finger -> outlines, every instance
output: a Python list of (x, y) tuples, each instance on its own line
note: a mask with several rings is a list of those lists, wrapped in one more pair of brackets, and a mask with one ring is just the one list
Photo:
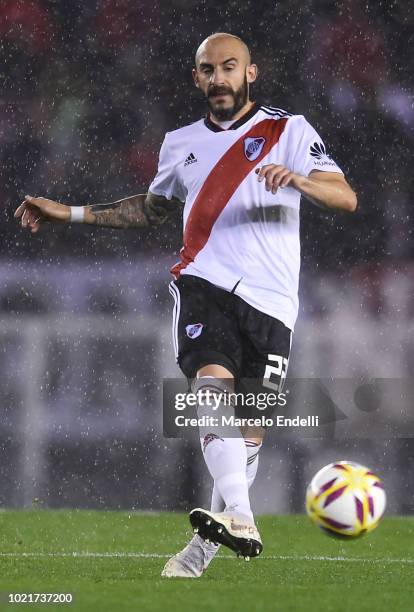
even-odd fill
[(16, 210), (14, 214), (14, 218), (20, 218), (24, 212), (26, 208), (26, 203), (27, 202), (23, 201)]
[(29, 224), (30, 230), (33, 232), (38, 230), (40, 226), (41, 220), (41, 218), (39, 217), (37, 218), (32, 220)]
[(37, 208), (41, 208), (41, 207), (45, 200), (45, 198), (41, 197), (34, 197), (26, 194), (25, 199), (27, 204), (33, 207)]
[(27, 208), (27, 222), (31, 227), (36, 221), (42, 217), (40, 210), (32, 206), (28, 207)]
[(287, 170), (282, 166), (274, 166), (266, 175), (266, 191), (270, 191), (275, 184), (276, 188), (278, 185), (278, 178), (280, 174)]
[(261, 181), (266, 178), (266, 189), (269, 191), (271, 188), (274, 176), (277, 172), (284, 168), (284, 166), (277, 164), (269, 164), (264, 166), (260, 169), (259, 174), (258, 180)]
[(21, 226), (24, 228), (26, 228), (28, 223), (29, 213), (27, 209), (28, 208), (26, 208), (23, 213), (23, 214), (21, 218)]
[(39, 216), (39, 211), (35, 207), (27, 205), (23, 213), (22, 218), (22, 227), (26, 227), (31, 225), (33, 221), (36, 216)]
[(275, 194), (283, 179), (288, 175), (290, 171), (288, 169), (284, 168), (277, 173), (275, 174), (272, 186), (272, 193)]
[(34, 225), (31, 226), (30, 230), (32, 234), (34, 234), (38, 232), (40, 228), (41, 224), (41, 219), (39, 218)]
[(287, 176), (284, 177), (280, 184), (280, 187), (283, 188), (289, 185), (293, 179), (294, 178), (294, 174), (293, 172), (289, 172)]
[(275, 165), (271, 164), (266, 164), (268, 165), (263, 166), (259, 169), (255, 170), (258, 175), (258, 180), (259, 182), (263, 181), (269, 171)]

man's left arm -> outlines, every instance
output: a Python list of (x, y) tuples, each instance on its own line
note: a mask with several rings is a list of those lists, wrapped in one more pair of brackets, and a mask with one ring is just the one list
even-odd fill
[(342, 174), (335, 172), (329, 172), (314, 170), (307, 177), (291, 171), (283, 165), (269, 164), (261, 168), (257, 171), (259, 181), (265, 180), (265, 186), (267, 190), (276, 193), (277, 189), (289, 186), (295, 188), (305, 197), (313, 203), (323, 208), (328, 209), (350, 212), (354, 212), (357, 207), (357, 197), (355, 193), (349, 185)]
[(308, 177), (303, 176), (296, 174), (293, 178), (291, 185), (296, 189), (305, 197), (313, 203), (323, 208), (350, 212), (354, 212), (357, 207), (357, 197), (355, 193), (347, 182), (342, 174), (332, 172), (316, 171), (312, 171)]

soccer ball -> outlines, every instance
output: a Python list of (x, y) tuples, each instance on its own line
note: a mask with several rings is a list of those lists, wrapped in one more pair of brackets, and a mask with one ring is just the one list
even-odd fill
[(323, 467), (314, 477), (308, 487), (306, 495), (306, 510), (311, 520), (327, 534), (340, 538), (351, 539), (362, 535), (376, 528), (385, 511), (386, 497), (383, 486), (379, 478), (366, 467), (350, 461), (339, 461)]

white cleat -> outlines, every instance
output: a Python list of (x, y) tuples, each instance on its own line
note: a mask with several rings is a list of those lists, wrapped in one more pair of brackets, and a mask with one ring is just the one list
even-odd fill
[(220, 547), (211, 544), (207, 544), (204, 540), (197, 535), (195, 535), (186, 547), (181, 551), (169, 559), (163, 569), (161, 576), (166, 577), (196, 578), (201, 577), (203, 573), (207, 568)]
[(198, 528), (198, 535), (206, 541), (218, 542), (226, 546), (232, 550), (238, 555), (242, 556), (247, 560), (261, 554), (263, 548), (260, 535), (253, 521), (248, 517), (240, 513), (230, 510), (219, 513), (214, 513), (200, 508), (196, 508), (190, 512), (189, 518), (193, 528)]

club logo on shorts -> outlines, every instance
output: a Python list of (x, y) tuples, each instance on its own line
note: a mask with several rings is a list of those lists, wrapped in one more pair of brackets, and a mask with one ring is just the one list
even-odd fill
[(198, 324), (191, 324), (186, 326), (186, 332), (187, 336), (191, 339), (194, 339), (200, 336), (202, 332), (204, 326), (200, 323), (196, 323)]
[(254, 138), (248, 137), (244, 139), (244, 150), (246, 158), (250, 161), (256, 160), (259, 156), (261, 152), (266, 141), (265, 137), (258, 137)]

